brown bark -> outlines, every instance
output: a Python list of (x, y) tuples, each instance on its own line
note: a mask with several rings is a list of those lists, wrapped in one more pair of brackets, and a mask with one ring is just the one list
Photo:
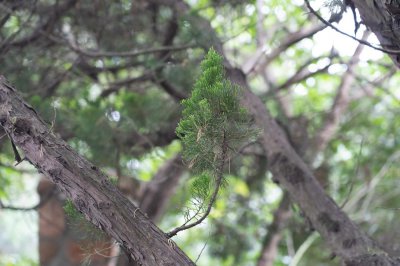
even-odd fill
[(195, 265), (192, 261), (158, 228), (135, 206), (127, 200), (99, 169), (77, 153), (65, 142), (53, 134), (33, 109), (19, 97), (14, 89), (6, 81), (1, 75), (0, 80), (0, 122), (5, 131), (10, 135), (14, 142), (24, 153), (24, 159), (32, 163), (38, 170), (48, 177), (72, 200), (79, 211), (96, 226), (103, 230), (119, 242), (134, 260), (138, 261), (143, 265)]
[[(60, 192), (55, 193), (56, 186), (47, 178), (42, 178), (38, 186), (38, 192), (41, 199), (41, 203), (45, 201), (38, 209), (39, 215), (39, 251), (40, 265), (45, 266), (79, 266), (85, 258), (90, 258), (90, 265), (106, 265), (111, 266), (110, 261), (117, 260), (116, 265), (139, 265), (128, 261), (127, 257), (121, 252), (118, 247), (111, 243), (109, 238), (102, 239), (102, 241), (96, 240), (90, 241), (83, 236), (87, 234), (86, 230), (81, 231), (75, 224), (72, 227), (68, 221), (63, 208), (65, 201), (65, 196)], [(124, 195), (135, 202), (140, 202), (140, 207), (143, 213), (146, 213), (151, 220), (156, 223), (161, 218), (164, 213), (168, 203), (178, 185), (184, 169), (181, 157), (178, 153), (178, 155), (165, 162), (150, 181), (141, 189), (141, 184), (130, 177), (121, 176), (118, 181), (118, 187)], [(50, 198), (47, 196), (51, 193)]]

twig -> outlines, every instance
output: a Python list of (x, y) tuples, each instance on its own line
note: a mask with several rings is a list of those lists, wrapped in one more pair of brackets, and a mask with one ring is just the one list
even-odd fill
[(165, 46), (145, 49), (141, 50), (131, 51), (120, 52), (116, 51), (95, 51), (85, 50), (79, 47), (75, 44), (71, 42), (68, 42), (68, 46), (74, 51), (85, 56), (97, 58), (98, 57), (134, 57), (145, 54), (148, 54), (160, 52), (164, 52), (184, 50), (189, 48), (193, 48), (196, 46), (192, 44), (191, 44), (172, 46)]
[[(357, 176), (359, 172), (360, 163), (360, 159), (364, 142), (364, 138), (363, 140), (362, 138), (359, 151), (357, 159), (357, 163), (354, 174), (354, 177), (358, 177)], [(353, 192), (354, 186), (354, 181), (351, 181), (350, 187), (348, 191), (347, 195), (344, 201), (341, 205), (340, 208), (343, 209), (343, 207), (347, 204), (350, 199), (351, 193)]]
[(225, 160), (227, 155), (227, 146), (225, 132), (224, 132), (223, 136), (222, 147), (222, 151), (220, 160), (221, 160), (220, 164), (217, 168), (216, 170), (217, 174), (217, 177), (214, 191), (209, 202), (206, 212), (200, 217), (197, 221), (190, 224), (185, 224), (174, 229), (166, 234), (167, 237), (170, 238), (174, 236), (179, 232), (193, 227), (198, 225), (203, 222), (210, 213), (213, 205), (215, 201), (223, 179), (223, 169), (225, 164)]
[(309, 2), (309, 0), (305, 0), (306, 5), (309, 10), (313, 14), (322, 22), (329, 27), (343, 35), (347, 36), (356, 41), (373, 49), (384, 52), (384, 53), (391, 54), (395, 55), (400, 54), (400, 50), (384, 49), (371, 44), (367, 41), (360, 39), (345, 32), (341, 30), (328, 21), (324, 19), (321, 15), (319, 15), (317, 11), (312, 8)]
[(201, 256), (208, 243), (209, 238), (208, 240), (207, 238), (207, 240), (204, 244), (198, 256), (195, 261), (196, 265)]

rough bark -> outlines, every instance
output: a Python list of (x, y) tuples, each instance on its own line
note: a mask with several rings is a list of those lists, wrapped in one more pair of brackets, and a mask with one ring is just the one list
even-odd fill
[(41, 172), (52, 180), (73, 202), (77, 208), (81, 212), (96, 226), (103, 230), (119, 242), (133, 260), (137, 261), (144, 265), (195, 265), (192, 261), (158, 228), (135, 206), (127, 200), (99, 169), (72, 149), (67, 143), (57, 137), (49, 129), (34, 110), (34, 109), (24, 102), (12, 87), (8, 85), (4, 77), (0, 76), (0, 123), (15, 143), (24, 153), (24, 159), (30, 162)]
[[(100, 239), (86, 239), (83, 236), (88, 233), (81, 230), (78, 225), (70, 226), (64, 213), (65, 196), (59, 191), (55, 192), (56, 186), (47, 178), (42, 178), (38, 185), (38, 192), (42, 201), (47, 201), (38, 208), (39, 218), (39, 251), (40, 265), (45, 266), (77, 266), (81, 265), (83, 260), (90, 256), (91, 265), (99, 266), (104, 265), (111, 266), (110, 262), (115, 259), (118, 266), (125, 266), (139, 265), (128, 261), (127, 257), (120, 252), (120, 248), (111, 243), (110, 238)], [(144, 213), (155, 223), (161, 218), (165, 211), (169, 201), (179, 184), (179, 181), (185, 168), (182, 163), (181, 155), (179, 154), (165, 162), (156, 173), (150, 182), (140, 189), (141, 184), (130, 177), (121, 176), (118, 181), (118, 187), (124, 195), (135, 202), (140, 202), (140, 209)], [(46, 197), (51, 193), (50, 198)]]
[(396, 0), (351, 0), (359, 11), (363, 23), (376, 35), (384, 49), (393, 50), (398, 52), (390, 53), (389, 55), (397, 67), (400, 67), (400, 18), (400, 1)]

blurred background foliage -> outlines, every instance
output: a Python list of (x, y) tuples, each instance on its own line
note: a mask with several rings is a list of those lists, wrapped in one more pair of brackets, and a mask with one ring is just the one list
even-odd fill
[[(200, 72), (199, 65), (209, 47), (221, 40), (229, 62), (245, 71), (252, 89), (264, 102), (273, 115), (290, 131), (294, 120), (300, 117), (307, 122), (305, 129), (308, 138), (298, 143), (307, 155), (313, 140), (331, 113), (343, 78), (350, 71), (354, 79), (348, 92), (348, 105), (340, 114), (336, 131), (325, 147), (307, 162), (314, 168), (320, 170), (321, 180), (327, 192), (350, 216), (392, 254), (399, 255), (399, 192), (400, 93), (397, 87), (400, 78), (388, 57), (369, 48), (364, 48), (355, 66), (350, 66), (357, 43), (328, 29), (321, 29), (309, 35), (303, 32), (321, 24), (305, 8), (302, 1), (280, 1), (268, 0), (240, 1), (206, 0), (168, 1), (120, 0), (112, 1), (37, 0), (21, 1), (0, 1), (0, 72), (11, 82), (57, 133), (81, 153), (114, 177), (126, 176), (144, 183), (149, 182), (166, 161), (182, 151), (174, 129), (181, 115), (180, 101), (188, 96)], [(256, 265), (283, 194), (279, 187), (272, 182), (262, 150), (254, 143), (231, 158), (226, 175), (227, 181), (207, 222), (174, 238), (178, 245), (199, 265)], [(292, 216), (285, 222), (274, 265), (338, 265), (338, 259), (334, 258), (321, 239), (310, 230), (297, 206), (290, 205)], [(21, 211), (2, 208), (0, 214), (0, 265), (38, 265), (37, 232), (37, 215), (35, 211)], [(12, 148), (7, 138), (2, 132), (0, 163), (0, 199), (3, 206), (29, 206), (38, 200), (35, 189), (39, 176), (25, 161), (14, 168)], [(183, 223), (186, 210), (193, 207), (192, 176), (184, 164), (185, 171), (159, 225), (165, 231)], [(349, 32), (354, 32), (352, 16), (346, 13), (338, 26)], [(181, 2), (190, 10), (183, 14), (170, 6)], [(206, 24), (199, 28), (199, 16), (210, 23), (215, 32), (210, 32)], [(322, 1), (310, 1), (326, 15)], [(292, 40), (297, 36), (304, 36), (297, 41)], [(373, 35), (368, 41), (377, 42)], [(159, 47), (171, 48), (157, 51)], [(361, 37), (363, 28), (356, 35)]]

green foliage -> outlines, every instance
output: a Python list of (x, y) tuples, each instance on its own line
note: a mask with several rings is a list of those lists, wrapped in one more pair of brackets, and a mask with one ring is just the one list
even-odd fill
[(64, 208), (65, 213), (70, 219), (75, 220), (80, 219), (84, 219), (83, 215), (78, 211), (71, 200), (67, 200), (63, 208)]
[(191, 185), (191, 190), (190, 188), (191, 194), (194, 198), (204, 199), (208, 197), (209, 196), (209, 192), (211, 189), (211, 179), (209, 175), (205, 173), (202, 173), (202, 174), (196, 177)]
[[(304, 14), (304, 1), (266, 0), (260, 8), (254, 1), (203, 0), (186, 1), (192, 10), (182, 15), (163, 4), (156, 11), (144, 2), (135, 6), (130, 0), (112, 1), (105, 5), (98, 1), (87, 1), (59, 16), (47, 34), (24, 46), (11, 44), (24, 39), (54, 12), (47, 12), (56, 0), (44, 0), (33, 10), (34, 5), (8, 9), (16, 1), (4, 1), (4, 24), (1, 30), (3, 41), (1, 73), (6, 76), (49, 125), (55, 120), (54, 133), (58, 133), (76, 149), (100, 167), (114, 174), (118, 168), (120, 173), (144, 181), (149, 181), (165, 161), (180, 151), (181, 143), (169, 144), (182, 106), (160, 85), (164, 80), (184, 95), (190, 93), (195, 79), (200, 73), (219, 84), (225, 84), (221, 61), (216, 65), (198, 68), (204, 48), (222, 41), (228, 60), (234, 65), (243, 67), (261, 46), (267, 56), (281, 49), (292, 33), (309, 29), (316, 20)], [(162, 228), (167, 229), (182, 224), (182, 210), (189, 209), (187, 214), (201, 216), (215, 184), (215, 170), (221, 158), (221, 136), (225, 136), (228, 142), (229, 159), (225, 167), (230, 173), (224, 176), (226, 188), (220, 192), (206, 224), (176, 238), (177, 245), (194, 259), (200, 257), (197, 265), (255, 265), (273, 214), (279, 204), (280, 190), (270, 182), (269, 176), (254, 155), (232, 156), (236, 149), (248, 141), (245, 137), (237, 140), (227, 135), (236, 132), (228, 127), (238, 127), (238, 121), (218, 110), (220, 94), (202, 86), (196, 101), (189, 103), (193, 107), (185, 119), (192, 121), (181, 135), (189, 138), (185, 145), (185, 158), (196, 174), (187, 182), (182, 182), (161, 222)], [(327, 180), (326, 192), (340, 204), (348, 200), (344, 208), (364, 229), (390, 248), (395, 247), (400, 234), (398, 230), (399, 158), (397, 154), (400, 137), (399, 95), (397, 89), (400, 78), (398, 74), (382, 83), (378, 81), (387, 75), (392, 62), (383, 53), (364, 51), (356, 68), (352, 72), (356, 78), (350, 93), (351, 105), (341, 116), (338, 131), (315, 165), (327, 165), (323, 175)], [(266, 72), (268, 81), (254, 70), (247, 77), (251, 90), (263, 100), (271, 114), (290, 125), (285, 116), (305, 116), (309, 121), (310, 139), (319, 131), (330, 111), (344, 73), (349, 69), (344, 65), (353, 55), (355, 47), (347, 44), (349, 40), (327, 29), (292, 45), (264, 67), (254, 69)], [(2, 233), (0, 244), (0, 265), (31, 265), (23, 257), (31, 251), (36, 260), (37, 248), (25, 247), (27, 232), (37, 238), (36, 220), (24, 228), (19, 221), (27, 222), (26, 216), (17, 216), (11, 211), (2, 210), (0, 217)], [(21, 201), (23, 187), (33, 182), (25, 169), (26, 161), (15, 168), (13, 154), (7, 136), (3, 136), (0, 176), (0, 198), (9, 206), (31, 206), (29, 202)], [(309, 236), (297, 207), (285, 235), (277, 250), (278, 256), (273, 265), (288, 265), (292, 256), (290, 250), (298, 251)], [(141, 54), (133, 57), (110, 56), (100, 57), (83, 56), (69, 47), (66, 42), (51, 42), (47, 37), (61, 35), (70, 36), (82, 50), (120, 52), (187, 44), (196, 46), (185, 50)], [(298, 265), (338, 265), (338, 261), (329, 259), (329, 251), (321, 249), (322, 241), (318, 240), (310, 246)], [(351, 12), (344, 13), (344, 0), (310, 1), (314, 8), (327, 19), (343, 13), (344, 21), (353, 21)], [(71, 204), (68, 219), (74, 232), (84, 239), (100, 233)], [(316, 73), (281, 89), (275, 90), (297, 73), (301, 76), (309, 72)], [(228, 93), (236, 94), (235, 99), (240, 98), (240, 89), (232, 88)], [(102, 92), (111, 89), (116, 90), (106, 97), (100, 96)], [(339, 58), (329, 58), (333, 50), (339, 54)], [(262, 153), (255, 144), (249, 150)], [(173, 37), (170, 44), (165, 43), (167, 37)], [(128, 81), (141, 76), (150, 78)], [(206, 29), (208, 21), (214, 30)], [(28, 192), (29, 198), (36, 193)], [(239, 126), (244, 132), (248, 128)], [(207, 23), (199, 23), (204, 18)]]
[(224, 71), (222, 62), (223, 58), (214, 50), (211, 48), (201, 65), (202, 72), (195, 84), (192, 94), (190, 98), (182, 102), (184, 107), (183, 116), (177, 127), (176, 132), (178, 136), (182, 141), (184, 149), (183, 154), (184, 158), (189, 162), (189, 166), (195, 173), (199, 173), (216, 170), (218, 164), (221, 159), (220, 156), (222, 150), (222, 146), (226, 144), (231, 151), (235, 151), (243, 142), (248, 141), (254, 138), (256, 131), (250, 126), (250, 119), (245, 109), (241, 107), (239, 102), (240, 92), (240, 87), (233, 84), (224, 77)]

